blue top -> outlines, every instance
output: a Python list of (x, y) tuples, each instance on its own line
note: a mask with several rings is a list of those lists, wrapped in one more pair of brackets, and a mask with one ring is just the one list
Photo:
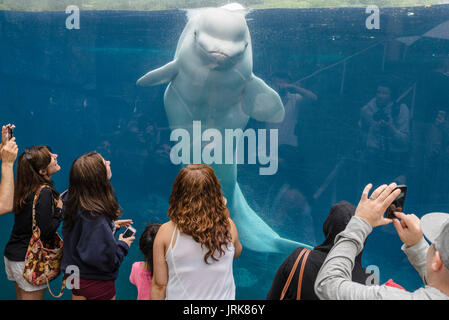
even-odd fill
[(117, 279), (120, 265), (128, 252), (129, 248), (125, 242), (116, 240), (114, 235), (115, 227), (112, 220), (102, 215), (94, 216), (89, 212), (83, 211), (77, 214), (74, 218), (73, 228), (69, 233), (69, 230), (63, 226), (62, 232), (64, 243), (63, 256), (61, 266), (61, 270), (65, 273), (67, 266), (74, 265), (78, 267), (80, 272), (80, 277), (85, 279), (106, 280), (113, 280)]

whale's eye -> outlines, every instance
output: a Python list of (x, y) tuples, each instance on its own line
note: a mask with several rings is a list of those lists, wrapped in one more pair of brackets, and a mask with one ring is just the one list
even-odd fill
[(194, 36), (196, 39), (198, 35), (198, 31), (196, 29), (194, 32)]

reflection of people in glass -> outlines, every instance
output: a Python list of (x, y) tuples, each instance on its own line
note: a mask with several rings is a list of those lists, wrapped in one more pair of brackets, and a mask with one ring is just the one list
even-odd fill
[(273, 89), (278, 92), (283, 102), (285, 111), (285, 116), (283, 122), (279, 123), (267, 123), (266, 127), (269, 129), (278, 129), (278, 137), (279, 145), (287, 144), (296, 147), (298, 146), (297, 127), (298, 120), (301, 112), (300, 107), (303, 103), (310, 101), (316, 101), (317, 97), (314, 93), (293, 82), (288, 74), (279, 72), (274, 74), (272, 77), (273, 85)]
[(428, 143), (429, 149), (427, 153), (430, 157), (435, 159), (448, 157), (449, 153), (449, 147), (448, 143), (449, 135), (449, 121), (447, 120), (447, 116), (446, 111), (439, 109), (431, 126), (429, 134), (429, 141)]
[[(307, 172), (298, 163), (302, 163), (298, 149), (289, 145), (284, 145), (279, 148), (279, 168), (277, 174), (268, 179), (269, 183), (266, 187), (265, 200), (260, 203), (267, 214), (266, 218), (271, 225), (281, 228), (294, 225), (301, 226), (301, 239), (307, 243), (316, 243), (315, 237), (314, 223), (309, 195), (304, 192), (311, 189)], [(288, 237), (293, 237), (298, 236), (295, 228), (285, 231)]]
[[(449, 57), (444, 57), (439, 59), (438, 65), (432, 72), (432, 82), (428, 83), (431, 85), (429, 92), (427, 93), (431, 95), (429, 100), (432, 104), (432, 106), (446, 107), (449, 100), (449, 92), (447, 89), (449, 85)], [(447, 108), (444, 108), (445, 111), (449, 111)]]
[(267, 190), (264, 206), (264, 210), (269, 214), (267, 218), (274, 225), (289, 225), (293, 223), (299, 223), (303, 229), (302, 239), (308, 243), (315, 243), (315, 238), (310, 206), (306, 196), (302, 192), (305, 188), (304, 173), (297, 165), (302, 157), (298, 142), (299, 122), (301, 118), (302, 110), (306, 104), (317, 100), (317, 96), (312, 92), (295, 83), (287, 73), (277, 72), (272, 75), (272, 88), (279, 93), (283, 103), (285, 111), (285, 115), (284, 120), (280, 123), (266, 123), (266, 129), (278, 129), (279, 157), (279, 169), (277, 174), (273, 178)]
[(416, 99), (418, 107), (416, 117), (425, 122), (430, 122), (434, 120), (435, 116), (439, 110), (449, 111), (448, 109), (441, 109), (448, 107), (449, 95), (449, 90), (447, 90), (449, 83), (449, 58), (443, 57), (434, 61), (435, 65), (427, 67), (423, 71), (419, 79)]
[(361, 130), (362, 144), (362, 149), (365, 159), (368, 163), (368, 172), (372, 172), (369, 177), (371, 179), (379, 175), (379, 170), (375, 169), (379, 167), (379, 165), (383, 166), (383, 171), (390, 180), (395, 179), (404, 174), (404, 167), (407, 161), (409, 148), (410, 118), (408, 107), (402, 103), (394, 103), (393, 85), (380, 83), (377, 88), (376, 96), (367, 103), (361, 110), (359, 124)]
[(449, 58), (444, 58), (443, 60), (442, 58), (440, 65), (436, 70), (436, 72), (438, 72), (447, 77), (449, 77)]
[(425, 183), (429, 189), (425, 196), (432, 203), (440, 202), (447, 203), (447, 192), (442, 190), (448, 190), (449, 184), (447, 177), (447, 168), (449, 164), (449, 123), (446, 111), (442, 110), (438, 110), (434, 118), (434, 120), (426, 134), (424, 157), (425, 161), (423, 178), (425, 179)]

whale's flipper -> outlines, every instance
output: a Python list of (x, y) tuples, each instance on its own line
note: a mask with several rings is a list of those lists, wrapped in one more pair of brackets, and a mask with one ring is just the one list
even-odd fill
[(176, 76), (178, 72), (177, 60), (174, 60), (169, 63), (159, 68), (149, 72), (140, 78), (137, 82), (137, 86), (152, 86), (167, 83), (172, 81)]
[(257, 251), (277, 253), (281, 252), (285, 253), (289, 253), (296, 248), (301, 246), (306, 248), (313, 249), (311, 246), (298, 242), (286, 239), (281, 237), (264, 222), (249, 206), (237, 182), (230, 206), (231, 212), (231, 217), (234, 221), (238, 229), (239, 238), (241, 241), (243, 246), (251, 250)]
[(248, 115), (258, 121), (263, 121), (279, 123), (283, 121), (285, 113), (282, 101), (278, 94), (261, 79), (253, 75), (252, 79), (247, 82), (243, 95), (243, 111)]

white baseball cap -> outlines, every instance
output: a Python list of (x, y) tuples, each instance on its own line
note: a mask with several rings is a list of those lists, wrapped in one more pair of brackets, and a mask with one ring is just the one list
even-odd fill
[(442, 260), (445, 266), (449, 269), (449, 214), (440, 212), (433, 212), (425, 215), (421, 218), (421, 228), (424, 235), (429, 241), (435, 245), (435, 249), (439, 252)]

